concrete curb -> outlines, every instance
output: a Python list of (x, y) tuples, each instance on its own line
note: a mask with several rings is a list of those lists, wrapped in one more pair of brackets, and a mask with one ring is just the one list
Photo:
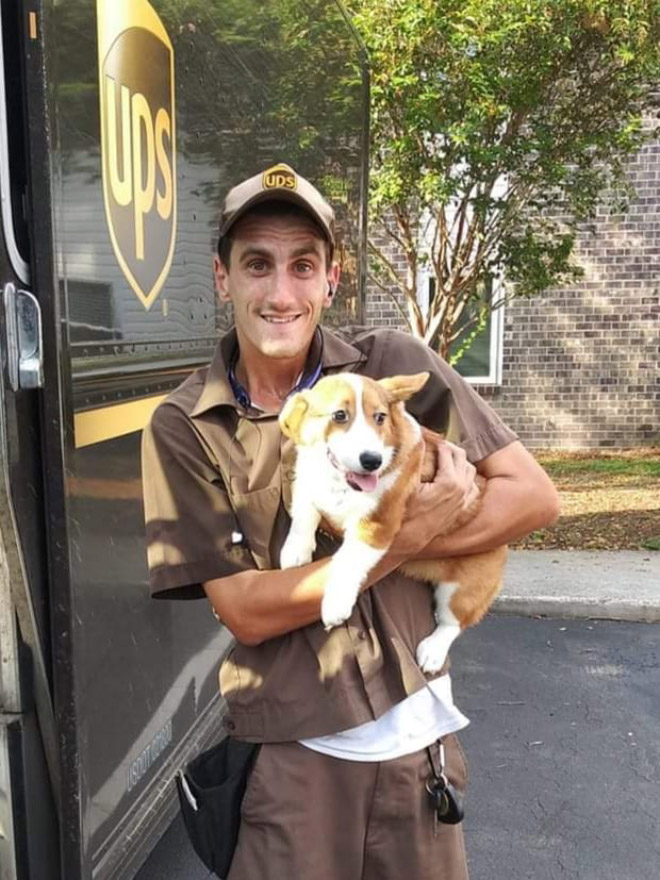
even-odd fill
[(501, 595), (495, 602), (491, 609), (493, 613), (526, 616), (533, 616), (563, 618), (581, 618), (653, 623), (660, 621), (660, 603), (642, 602), (633, 603), (615, 599), (590, 599), (565, 596), (541, 596), (530, 597)]
[(495, 613), (572, 618), (584, 618), (652, 622), (660, 622), (660, 555), (644, 551), (511, 551), (505, 573), (503, 591), (492, 606)]

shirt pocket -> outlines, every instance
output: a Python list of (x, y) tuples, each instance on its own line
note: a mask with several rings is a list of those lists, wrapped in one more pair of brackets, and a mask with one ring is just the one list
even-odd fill
[(285, 438), (282, 443), (281, 450), (281, 470), (282, 492), (282, 501), (287, 514), (291, 515), (293, 488), (295, 480), (297, 451), (293, 441), (289, 438)]
[(272, 568), (269, 548), (279, 507), (281, 494), (279, 486), (276, 485), (246, 493), (232, 493), (231, 502), (240, 528), (246, 544), (251, 553), (258, 568), (262, 570)]

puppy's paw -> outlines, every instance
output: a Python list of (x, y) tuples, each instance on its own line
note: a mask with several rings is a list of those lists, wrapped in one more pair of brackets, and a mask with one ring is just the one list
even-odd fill
[(418, 646), (416, 652), (417, 661), (422, 671), (428, 674), (438, 673), (441, 670), (447, 656), (447, 651), (439, 648), (433, 641), (432, 637), (426, 637)]
[(321, 611), (321, 618), (324, 625), (327, 630), (339, 625), (349, 618), (351, 614), (357, 598), (357, 592), (353, 590), (343, 587), (333, 588), (330, 583), (326, 588), (322, 602)]
[(441, 625), (430, 635), (421, 641), (417, 647), (416, 654), (417, 662), (424, 673), (431, 674), (440, 672), (446, 660), (451, 645), (460, 632), (460, 627)]
[(281, 569), (286, 569), (301, 566), (310, 563), (316, 546), (315, 539), (310, 542), (302, 540), (297, 536), (290, 535), (285, 542), (280, 553), (280, 565)]

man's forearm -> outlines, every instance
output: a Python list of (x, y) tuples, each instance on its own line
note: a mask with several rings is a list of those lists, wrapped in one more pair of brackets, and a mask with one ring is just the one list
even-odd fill
[(477, 515), (470, 522), (448, 535), (436, 537), (417, 554), (417, 558), (433, 558), (466, 555), (488, 551), (522, 537), (539, 528), (549, 525), (556, 519), (558, 512), (556, 496), (552, 487), (540, 485), (538, 493), (530, 492), (529, 485), (510, 477), (501, 476), (488, 479)]
[(208, 581), (203, 585), (207, 596), (217, 614), (238, 640), (245, 644), (255, 645), (264, 640), (306, 625), (319, 619), (323, 589), (330, 559), (323, 559), (301, 567), (283, 570), (249, 570), (227, 577)]
[[(245, 644), (254, 645), (320, 620), (324, 589), (332, 556), (300, 567), (282, 570), (250, 570), (223, 578), (208, 581), (203, 585), (206, 593), (217, 614), (238, 640)], [(362, 589), (368, 588), (419, 551), (421, 545), (414, 533), (407, 536), (401, 536), (374, 568), (370, 572)]]

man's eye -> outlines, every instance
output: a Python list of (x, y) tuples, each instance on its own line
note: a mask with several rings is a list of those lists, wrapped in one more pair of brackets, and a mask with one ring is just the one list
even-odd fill
[(386, 413), (382, 412), (376, 412), (374, 415), (374, 419), (377, 425), (382, 425), (386, 419), (387, 415)]
[(266, 267), (266, 263), (262, 260), (253, 260), (248, 263), (248, 267), (251, 271), (260, 272), (264, 271)]
[(305, 274), (309, 273), (313, 268), (311, 264), (307, 262), (300, 262), (296, 264), (296, 270), (298, 273)]
[(332, 421), (339, 423), (345, 423), (348, 419), (348, 414), (346, 410), (341, 409), (332, 413)]

